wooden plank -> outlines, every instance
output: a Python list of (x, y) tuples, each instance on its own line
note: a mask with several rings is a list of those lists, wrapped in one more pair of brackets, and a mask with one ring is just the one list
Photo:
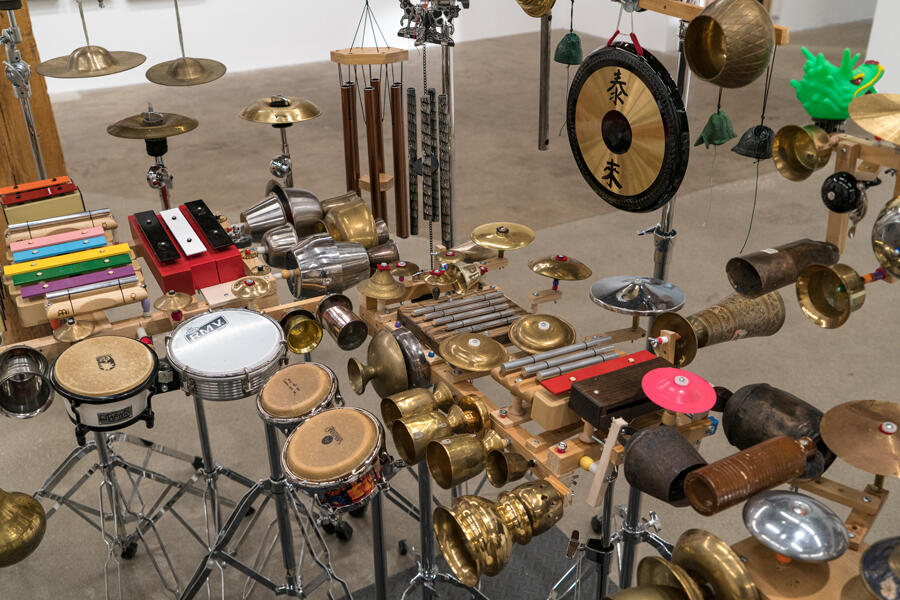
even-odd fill
[[(41, 61), (33, 35), (27, 0), (23, 0), (23, 7), (15, 12), (15, 17), (22, 34), (23, 42), (18, 46), (24, 61), (30, 65), (32, 72), (30, 80), (32, 93), (31, 106), (48, 177), (61, 176), (67, 173), (52, 107), (44, 78), (33, 71)], [(0, 155), (0, 187), (38, 180), (32, 156), (29, 139), (19, 101), (11, 84), (4, 77), (0, 85), (0, 145), (4, 150)], [(0, 16), (0, 30), (10, 26), (4, 10)], [(0, 235), (5, 230), (4, 222)]]
[(556, 303), (557, 301), (562, 299), (562, 290), (545, 289), (539, 291), (533, 292), (529, 298), (530, 304), (530, 313), (537, 313), (537, 307), (541, 304), (552, 302)]
[(356, 47), (336, 50), (332, 50), (330, 54), (330, 60), (336, 63), (346, 65), (361, 65), (388, 64), (402, 62), (408, 59), (408, 51), (404, 49), (391, 47)]
[(876, 515), (881, 509), (884, 497), (882, 494), (871, 494), (839, 483), (823, 477), (816, 480), (808, 481), (797, 480), (790, 483), (795, 487), (804, 491), (838, 503), (867, 515)]
[[(690, 21), (702, 12), (703, 6), (695, 5), (675, 0), (639, 0), (639, 8), (675, 17), (686, 21)], [(775, 28), (775, 41), (777, 45), (786, 45), (790, 43), (790, 29), (776, 25)]]
[[(392, 175), (381, 173), (379, 175), (379, 191), (387, 191), (393, 188), (394, 184), (394, 179)], [(368, 174), (364, 174), (359, 177), (359, 185), (362, 190), (366, 191), (370, 191), (371, 187), (370, 179)]]

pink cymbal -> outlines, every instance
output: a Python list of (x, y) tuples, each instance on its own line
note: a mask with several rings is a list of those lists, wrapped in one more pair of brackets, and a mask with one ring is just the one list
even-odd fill
[(711, 409), (716, 401), (716, 394), (712, 385), (701, 377), (691, 372), (675, 368), (660, 368), (647, 372), (642, 379), (642, 389), (651, 402), (667, 410), (679, 413), (695, 414), (705, 412)]

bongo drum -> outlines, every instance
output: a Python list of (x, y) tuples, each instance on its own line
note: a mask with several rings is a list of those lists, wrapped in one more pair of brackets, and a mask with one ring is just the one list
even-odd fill
[(343, 404), (335, 374), (330, 368), (320, 363), (306, 362), (288, 366), (275, 373), (263, 387), (257, 397), (257, 408), (262, 419), (288, 435), (302, 422), (328, 408)]
[(182, 376), (182, 386), (185, 392), (203, 400), (216, 401), (236, 400), (256, 394), (286, 360), (287, 349), (284, 333), (278, 322), (264, 314), (248, 309), (234, 308), (212, 311), (196, 316), (179, 324), (166, 339), (167, 354), (173, 369)]
[(293, 486), (310, 494), (322, 508), (334, 513), (343, 512), (360, 508), (375, 494), (384, 481), (381, 471), (382, 462), (387, 459), (382, 425), (370, 412), (357, 408), (346, 407), (326, 409), (302, 422), (289, 436), (282, 452), (282, 463), (287, 479)]
[(118, 336), (99, 336), (76, 343), (63, 351), (50, 368), (50, 380), (56, 391), (67, 400), (66, 408), (70, 418), (76, 425), (76, 433), (81, 443), (85, 431), (111, 431), (121, 429), (144, 419), (150, 428), (153, 424), (153, 415), (150, 403), (159, 363), (156, 353), (147, 345), (135, 339)]

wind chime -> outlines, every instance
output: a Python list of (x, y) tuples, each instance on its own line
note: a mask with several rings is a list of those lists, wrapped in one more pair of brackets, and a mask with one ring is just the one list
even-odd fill
[[(406, 117), (403, 102), (403, 63), (409, 57), (406, 50), (390, 47), (370, 7), (366, 0), (350, 47), (331, 51), (331, 61), (338, 65), (341, 95), (346, 181), (347, 191), (354, 191), (361, 196), (363, 190), (371, 193), (371, 210), (374, 218), (387, 220), (387, 191), (394, 188), (396, 232), (399, 237), (408, 238), (410, 231), (410, 210), (416, 208), (415, 203), (410, 203), (406, 179), (405, 122)], [(387, 174), (383, 135), (384, 108), (386, 104), (390, 107), (392, 133), (393, 175)], [(367, 142), (368, 174), (361, 174), (358, 134), (357, 98), (362, 105)], [(417, 215), (413, 212), (413, 234)], [(399, 79), (394, 66), (399, 63)]]

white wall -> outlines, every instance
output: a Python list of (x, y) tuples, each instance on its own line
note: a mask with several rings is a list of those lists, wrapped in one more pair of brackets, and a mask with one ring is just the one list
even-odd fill
[(880, 61), (885, 67), (885, 72), (883, 77), (876, 86), (877, 90), (882, 93), (900, 93), (900, 61), (895, 60), (900, 54), (900, 38), (898, 38), (897, 25), (900, 21), (900, 3), (895, 0), (878, 0), (868, 46), (866, 57)]
[[(776, 23), (794, 30), (800, 30), (842, 23), (871, 19), (875, 11), (876, 0), (773, 0), (771, 11)], [(887, 2), (896, 3), (896, 0), (882, 0), (881, 5)]]

